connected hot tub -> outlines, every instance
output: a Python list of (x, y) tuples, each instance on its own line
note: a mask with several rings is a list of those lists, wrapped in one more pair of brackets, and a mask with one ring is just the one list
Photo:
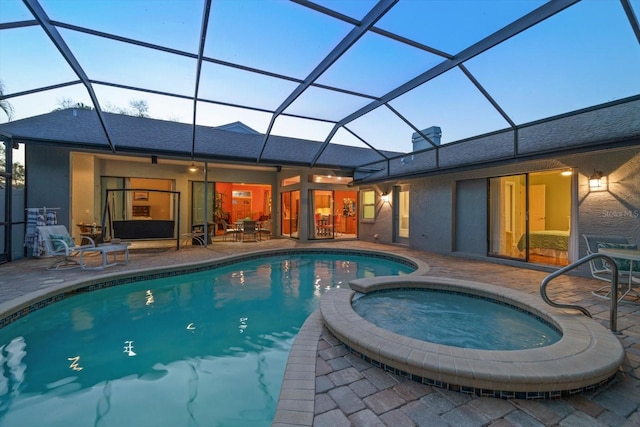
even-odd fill
[[(353, 352), (374, 365), (425, 384), (483, 396), (534, 399), (562, 397), (593, 389), (608, 382), (616, 375), (624, 357), (624, 349), (614, 334), (590, 318), (568, 311), (563, 311), (547, 306), (536, 296), (488, 284), (444, 278), (407, 276), (403, 277), (381, 277), (355, 280), (350, 283), (351, 289), (333, 289), (322, 297), (320, 308), (326, 327)], [(461, 294), (507, 306), (531, 316), (559, 333), (561, 337), (553, 342), (536, 347), (516, 350), (489, 350), (442, 344), (402, 335), (376, 325), (357, 314), (351, 302), (363, 294), (386, 291), (391, 289), (429, 289), (439, 292)], [(455, 322), (456, 316), (452, 316), (449, 322)], [(426, 321), (422, 327), (430, 328)], [(421, 319), (414, 319), (419, 326)]]

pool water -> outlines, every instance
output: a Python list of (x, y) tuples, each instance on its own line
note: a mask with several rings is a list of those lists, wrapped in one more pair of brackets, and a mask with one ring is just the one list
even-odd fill
[(558, 341), (562, 336), (557, 330), (533, 315), (519, 310), (514, 307), (491, 300), (454, 292), (445, 292), (421, 289), (375, 292), (356, 299), (352, 305), (355, 312), (371, 323), (395, 333), (417, 339), (434, 343), (466, 348), (486, 350), (518, 350), (535, 348), (550, 345)]
[(346, 255), (305, 254), (293, 256), (276, 256), (251, 260), (205, 272), (140, 282), (77, 295), (34, 312), (0, 330), (0, 425), (4, 427), (19, 426), (137, 426), (269, 426), (275, 412), (289, 349), (297, 332), (309, 314), (317, 308), (320, 296), (331, 287), (344, 286), (354, 278), (410, 273), (412, 267), (386, 259)]

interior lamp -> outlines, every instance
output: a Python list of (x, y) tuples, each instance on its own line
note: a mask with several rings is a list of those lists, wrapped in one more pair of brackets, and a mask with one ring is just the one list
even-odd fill
[(603, 173), (594, 169), (593, 173), (589, 179), (589, 186), (591, 190), (597, 190), (602, 188), (602, 185)]

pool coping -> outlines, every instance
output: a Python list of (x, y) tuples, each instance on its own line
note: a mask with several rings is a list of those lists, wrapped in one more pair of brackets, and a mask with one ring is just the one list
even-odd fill
[[(324, 294), (320, 303), (320, 310), (325, 326), (351, 351), (374, 365), (408, 378), (430, 385), (481, 396), (534, 399), (563, 397), (594, 389), (608, 382), (617, 374), (625, 356), (624, 349), (616, 336), (591, 318), (569, 311), (563, 311), (544, 305), (541, 298), (521, 292), (484, 283), (437, 277), (398, 276), (358, 279), (350, 282), (351, 289), (333, 289)], [(422, 288), (426, 287), (446, 291), (460, 290), (482, 297), (494, 299), (530, 312), (552, 324), (563, 333), (562, 339), (551, 345), (530, 350), (496, 351), (468, 349), (431, 343), (399, 335), (374, 325), (355, 313), (351, 304), (356, 292), (364, 293), (395, 288)]]

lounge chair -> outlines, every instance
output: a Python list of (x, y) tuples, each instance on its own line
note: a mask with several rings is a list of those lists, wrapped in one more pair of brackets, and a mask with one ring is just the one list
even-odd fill
[[(627, 238), (620, 236), (612, 236), (583, 234), (587, 247), (587, 255), (598, 253), (600, 248), (637, 249), (637, 245), (630, 244)], [(630, 295), (640, 298), (640, 294), (633, 291), (632, 287), (636, 285), (640, 285), (640, 271), (635, 271), (629, 272), (630, 269), (628, 264), (624, 264), (624, 260), (619, 261), (614, 259), (617, 265), (620, 284), (629, 283), (625, 292), (620, 291), (621, 295), (618, 299), (622, 300), (625, 296)], [(612, 277), (612, 270), (607, 262), (601, 258), (596, 258), (589, 262), (592, 277), (605, 281), (610, 282)], [(606, 285), (592, 292), (594, 296), (610, 299), (610, 285)]]
[(36, 232), (37, 238), (44, 250), (43, 256), (48, 257), (63, 257), (47, 268), (49, 270), (57, 270), (75, 268), (80, 266), (79, 260), (73, 259), (83, 250), (87, 248), (96, 248), (95, 241), (91, 238), (87, 236), (82, 236), (78, 238), (82, 245), (76, 245), (76, 238), (72, 237), (64, 225), (55, 225), (51, 226), (40, 226), (36, 227)]

